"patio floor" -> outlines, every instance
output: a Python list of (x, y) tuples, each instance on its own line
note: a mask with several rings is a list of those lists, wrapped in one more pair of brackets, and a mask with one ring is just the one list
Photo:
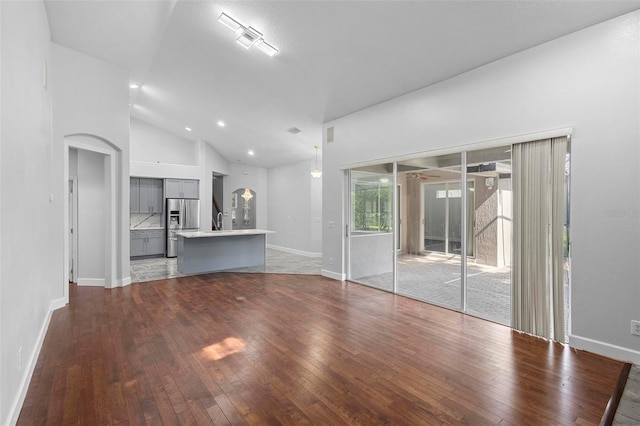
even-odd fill
[[(461, 290), (460, 273), (461, 269), (459, 257), (455, 256), (447, 256), (433, 253), (425, 256), (413, 255), (399, 255), (398, 260), (398, 282), (397, 293), (409, 297), (456, 310), (460, 310)], [(510, 302), (510, 287), (511, 280), (509, 267), (494, 267), (468, 262), (467, 267), (467, 313), (476, 316), (509, 326), (511, 321)], [(364, 277), (352, 280), (364, 284), (389, 291), (393, 291), (393, 279), (392, 272), (378, 275)]]

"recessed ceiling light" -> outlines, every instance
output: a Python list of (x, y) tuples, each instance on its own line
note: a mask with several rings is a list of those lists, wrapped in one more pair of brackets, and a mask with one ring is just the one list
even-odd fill
[(132, 83), (131, 85), (130, 83), (130, 87), (131, 89), (135, 89), (139, 88), (139, 85), (138, 85), (134, 83)]
[(218, 121), (217, 124), (220, 127), (225, 127), (225, 123), (222, 121)]
[(252, 156), (254, 155), (254, 151), (253, 150), (249, 150), (248, 153), (248, 155)]
[(193, 130), (189, 127), (185, 127), (185, 130), (189, 132), (190, 132)]
[(265, 41), (261, 32), (252, 27), (248, 27), (241, 24), (237, 21), (224, 13), (219, 16), (218, 21), (226, 26), (234, 32), (236, 36), (236, 42), (247, 49), (254, 45), (269, 56), (274, 56), (279, 52), (278, 49)]

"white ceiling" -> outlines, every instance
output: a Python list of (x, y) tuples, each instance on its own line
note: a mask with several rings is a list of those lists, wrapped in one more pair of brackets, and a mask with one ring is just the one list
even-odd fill
[[(132, 92), (131, 116), (188, 139), (204, 139), (229, 160), (268, 168), (314, 158), (314, 145), (322, 145), (322, 123), (432, 84), (528, 48), (639, 8), (640, 1), (209, 1), (68, 1), (46, 0), (46, 7), (54, 42), (119, 65), (130, 71), (131, 81), (143, 85)], [(273, 58), (256, 49), (246, 50), (234, 42), (233, 32), (216, 21), (222, 11), (263, 33), (266, 40), (281, 51)], [(295, 136), (285, 131), (293, 125), (303, 131)], [(223, 129), (217, 126), (219, 119), (227, 124)], [(255, 151), (254, 158), (247, 155), (249, 148)]]

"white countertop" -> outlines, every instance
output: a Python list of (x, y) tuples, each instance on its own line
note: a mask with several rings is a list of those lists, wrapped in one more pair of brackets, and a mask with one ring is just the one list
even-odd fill
[(256, 229), (246, 229), (242, 230), (231, 230), (211, 231), (207, 232), (197, 231), (188, 231), (176, 232), (176, 236), (181, 236), (185, 238), (202, 238), (219, 237), (223, 237), (245, 235), (251, 235), (266, 234), (275, 233), (275, 231), (264, 230)]
[(137, 231), (154, 230), (164, 230), (164, 227), (158, 227), (150, 226), (148, 227), (132, 227), (131, 226), (130, 231)]

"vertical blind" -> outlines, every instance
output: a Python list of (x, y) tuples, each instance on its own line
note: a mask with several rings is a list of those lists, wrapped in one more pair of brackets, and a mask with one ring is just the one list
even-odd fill
[(565, 165), (567, 149), (567, 138), (563, 137), (512, 145), (513, 205), (513, 231), (512, 328), (542, 337), (563, 341), (565, 336), (564, 317), (564, 255)]

